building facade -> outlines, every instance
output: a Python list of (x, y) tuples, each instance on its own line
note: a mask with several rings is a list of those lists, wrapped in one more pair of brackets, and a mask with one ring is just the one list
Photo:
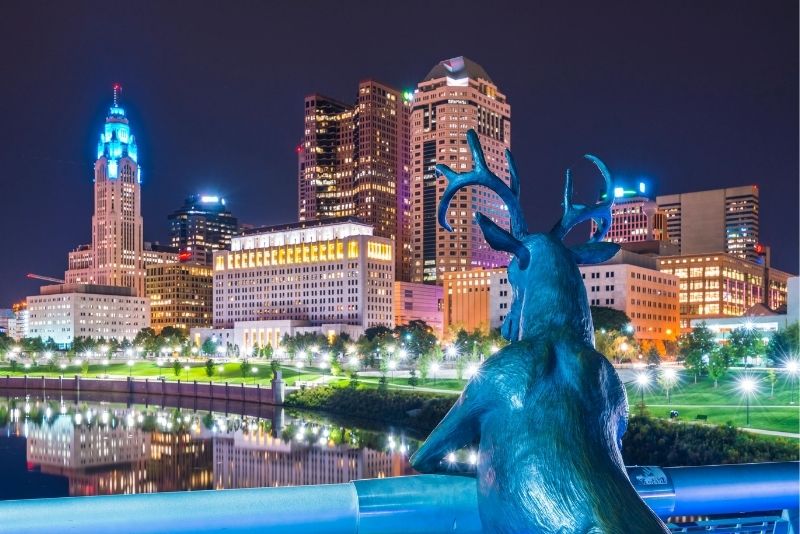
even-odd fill
[(140, 330), (150, 326), (150, 312), (149, 299), (137, 296), (135, 288), (122, 286), (107, 286), (80, 284), (54, 284), (40, 287), (40, 295), (27, 297), (28, 309), (28, 335), (46, 340), (51, 338), (62, 347), (70, 344), (78, 337), (88, 337), (121, 340), (127, 339), (132, 341)]
[(188, 331), (192, 328), (211, 326), (213, 321), (212, 301), (213, 297), (213, 272), (211, 266), (175, 262), (162, 264), (153, 263), (147, 266), (146, 286), (147, 296), (150, 300), (151, 326), (158, 334), (166, 326), (178, 328)]
[(399, 279), (408, 279), (410, 267), (409, 242), (410, 224), (409, 171), (409, 102), (399, 90), (373, 80), (360, 82), (355, 105), (345, 104), (319, 94), (308, 95), (305, 100), (303, 141), (298, 149), (298, 220), (303, 221), (354, 216), (372, 226), (375, 236), (391, 239), (395, 245), (396, 272)]
[(754, 305), (763, 304), (773, 310), (781, 308), (787, 304), (787, 284), (790, 274), (759, 264), (744, 260), (732, 254), (717, 253), (715, 254), (687, 254), (659, 258), (659, 270), (678, 277), (681, 325), (682, 329), (688, 329), (693, 319), (741, 316)]
[(92, 245), (84, 245), (71, 252), (68, 257), (68, 269), (65, 274), (66, 284), (87, 284), (132, 287), (138, 296), (145, 295), (145, 263), (143, 257), (143, 223), (141, 213), (141, 170), (138, 163), (138, 148), (124, 109), (119, 103), (120, 86), (115, 83), (113, 100), (97, 148), (97, 157), (94, 167), (94, 213), (92, 217)]
[(609, 261), (595, 265), (580, 265), (579, 267), (590, 306), (611, 308), (624, 312), (630, 320), (633, 331), (634, 338), (640, 341), (675, 341), (680, 333), (679, 316), (678, 278), (670, 274), (660, 272), (657, 268), (657, 259), (632, 253), (622, 250)]
[(472, 169), (472, 161), (466, 138), (467, 131), (472, 128), (477, 132), (490, 170), (508, 184), (509, 178), (504, 152), (511, 144), (510, 104), (483, 68), (467, 58), (458, 57), (438, 63), (418, 85), (413, 97), (411, 120), (411, 145), (412, 281), (442, 284), (446, 272), (465, 271), (479, 267), (492, 268), (507, 265), (507, 254), (492, 249), (485, 241), (474, 216), (476, 212), (481, 212), (502, 227), (509, 228), (507, 208), (496, 194), (481, 187), (464, 188), (451, 201), (448, 220), (455, 231), (448, 232), (439, 226), (436, 213), (447, 179), (435, 175), (436, 164), (446, 164), (456, 171), (463, 172)]
[(391, 240), (373, 235), (372, 227), (357, 220), (350, 218), (331, 221), (313, 221), (265, 228), (233, 238), (230, 251), (217, 251), (214, 256), (214, 327), (233, 328), (236, 323), (248, 321), (301, 321), (312, 327), (333, 324), (348, 325), (361, 330), (378, 325), (393, 326), (394, 247)]
[(513, 294), (505, 268), (487, 269), (478, 268), (467, 271), (454, 271), (445, 273), (443, 279), (443, 322), (445, 338), (461, 328), (467, 331), (480, 330), (486, 332), (491, 329), (499, 328), (504, 321), (513, 300)]
[[(667, 239), (666, 224), (666, 218), (664, 212), (658, 208), (657, 203), (646, 196), (646, 183), (640, 182), (635, 189), (626, 189), (622, 187), (616, 187), (614, 193), (615, 198), (612, 208), (612, 223), (604, 240), (621, 244), (626, 243), (659, 242)], [(597, 225), (593, 220), (591, 226), (591, 232), (596, 231)]]
[(226, 207), (225, 199), (215, 195), (197, 195), (189, 196), (184, 202), (183, 206), (168, 216), (170, 224), (170, 244), (178, 250), (180, 261), (207, 265), (211, 265), (214, 251), (229, 248), (231, 240), (239, 231), (238, 221)]
[(657, 205), (666, 215), (667, 234), (670, 241), (679, 246), (681, 255), (706, 254), (724, 252), (740, 258), (756, 261), (760, 258), (756, 249), (759, 242), (759, 191), (756, 185), (738, 187), (669, 195), (657, 196)]
[(429, 284), (395, 281), (394, 286), (394, 321), (396, 326), (406, 325), (413, 321), (423, 321), (432, 328), (437, 337), (441, 338), (443, 334), (443, 291), (441, 286)]

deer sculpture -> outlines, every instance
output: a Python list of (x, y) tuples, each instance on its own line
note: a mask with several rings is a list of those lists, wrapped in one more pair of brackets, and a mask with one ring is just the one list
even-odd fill
[[(450, 201), (463, 187), (484, 186), (498, 194), (510, 210), (510, 232), (502, 228), (480, 213), (475, 216), (489, 246), (514, 255), (507, 269), (514, 300), (500, 331), (511, 343), (487, 359), (468, 383), (457, 402), (410, 460), (413, 467), (420, 472), (442, 472), (445, 455), (469, 445), (478, 446), (477, 481), (479, 510), (484, 532), (495, 534), (552, 533), (668, 533), (667, 528), (639, 496), (628, 479), (621, 454), (621, 439), (626, 429), (628, 408), (625, 389), (611, 363), (595, 349), (592, 319), (578, 264), (597, 264), (612, 257), (620, 246), (602, 240), (610, 226), (613, 189), (609, 172), (598, 158), (586, 156), (599, 170), (605, 181), (605, 196), (593, 206), (572, 203), (572, 175), (566, 171), (562, 218), (548, 233), (529, 233), (519, 202), (519, 175), (509, 150), (505, 153), (510, 175), (510, 186), (489, 170), (476, 133), (472, 129), (466, 135), (473, 159), (473, 171), (460, 174), (441, 164), (436, 171), (449, 181), (438, 208), (438, 221), (446, 230), (453, 231), (446, 218)], [(598, 225), (587, 243), (569, 248), (561, 241), (574, 226), (591, 219)]]

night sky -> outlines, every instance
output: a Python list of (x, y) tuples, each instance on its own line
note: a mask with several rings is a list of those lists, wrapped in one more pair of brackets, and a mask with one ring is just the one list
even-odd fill
[[(166, 242), (168, 231), (166, 216), (192, 192), (219, 193), (242, 222), (262, 225), (296, 220), (297, 162), (294, 150), (302, 134), (303, 96), (315, 91), (352, 102), (360, 79), (372, 77), (403, 89), (412, 88), (438, 61), (462, 54), (482, 64), (512, 105), (512, 147), (522, 176), (523, 201), (532, 230), (547, 230), (557, 219), (564, 171), (588, 151), (602, 158), (618, 179), (646, 177), (656, 195), (758, 183), (761, 189), (761, 239), (772, 248), (774, 267), (798, 273), (798, 1), (549, 2), (244, 2), (6, 2), (0, 12), (0, 171), (3, 260), (0, 264), (0, 308), (37, 290), (38, 284), (24, 279), (28, 271), (62, 278), (69, 249), (90, 241), (93, 166), (96, 142), (110, 102), (112, 82), (123, 84), (122, 100), (138, 142), (142, 168), (145, 240)], [(587, 171), (577, 175), (587, 193), (600, 179)]]

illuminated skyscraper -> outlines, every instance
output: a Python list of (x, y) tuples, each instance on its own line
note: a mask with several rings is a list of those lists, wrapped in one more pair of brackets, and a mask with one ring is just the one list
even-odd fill
[(225, 199), (214, 195), (192, 195), (186, 199), (182, 207), (169, 215), (171, 235), (171, 245), (179, 250), (179, 261), (207, 265), (211, 265), (213, 251), (230, 248), (231, 238), (238, 233), (238, 221), (226, 207)]
[(410, 274), (409, 127), (409, 102), (400, 91), (372, 80), (360, 82), (356, 105), (348, 105), (318, 94), (309, 95), (305, 100), (304, 136), (302, 144), (298, 149), (299, 168), (298, 193), (299, 200), (298, 215), (300, 221), (354, 216), (373, 227), (375, 236), (392, 239), (395, 243), (396, 272), (399, 280), (407, 280)]
[(143, 223), (141, 215), (141, 173), (138, 163), (137, 145), (124, 110), (119, 103), (120, 84), (114, 84), (113, 100), (97, 148), (97, 157), (94, 168), (94, 214), (92, 218), (92, 245), (80, 247), (69, 255), (69, 270), (65, 274), (67, 283), (90, 283), (102, 285), (132, 287), (140, 297), (145, 295), (145, 263), (143, 259)]
[(436, 211), (447, 180), (435, 175), (435, 165), (443, 163), (460, 172), (471, 170), (472, 162), (465, 135), (470, 128), (477, 131), (490, 170), (507, 183), (510, 179), (503, 153), (511, 144), (510, 105), (483, 68), (467, 58), (458, 57), (438, 63), (418, 85), (414, 94), (411, 118), (412, 250), (413, 254), (412, 281), (441, 284), (445, 272), (468, 270), (477, 267), (494, 268), (508, 264), (508, 255), (490, 248), (473, 216), (479, 211), (506, 229), (510, 222), (505, 205), (496, 194), (481, 187), (466, 188), (457, 193), (450, 205), (448, 219), (454, 230), (451, 234), (438, 226)]
[(759, 242), (759, 191), (757, 186), (752, 185), (696, 192), (658, 196), (657, 201), (658, 207), (665, 212), (667, 232), (670, 241), (679, 246), (681, 255), (715, 253), (724, 252), (753, 261), (760, 261), (757, 246)]
[[(616, 187), (614, 193), (615, 199), (612, 208), (612, 223), (604, 240), (622, 244), (666, 240), (665, 215), (658, 207), (656, 202), (646, 196), (646, 183), (640, 182), (635, 189), (627, 189), (623, 187)], [(592, 234), (598, 227), (593, 220), (591, 226)]]

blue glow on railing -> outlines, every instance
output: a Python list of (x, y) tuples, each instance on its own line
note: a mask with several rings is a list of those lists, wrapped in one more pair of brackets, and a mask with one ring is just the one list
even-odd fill
[[(52, 534), (100, 532), (173, 533), (213, 533), (239, 534), (248, 533), (417, 534), (458, 533), (481, 534), (482, 528), (477, 509), (477, 494), (474, 477), (453, 475), (424, 475), (356, 481), (352, 483), (294, 487), (69, 498), (0, 502), (0, 532)], [(693, 515), (708, 516), (757, 512), (776, 512), (785, 516), (784, 522), (797, 533), (797, 514), (800, 485), (798, 481), (798, 462), (674, 468), (632, 467), (628, 469), (635, 486), (649, 506), (662, 517)], [(741, 532), (717, 527), (717, 533)], [(774, 515), (764, 521), (775, 521)]]

